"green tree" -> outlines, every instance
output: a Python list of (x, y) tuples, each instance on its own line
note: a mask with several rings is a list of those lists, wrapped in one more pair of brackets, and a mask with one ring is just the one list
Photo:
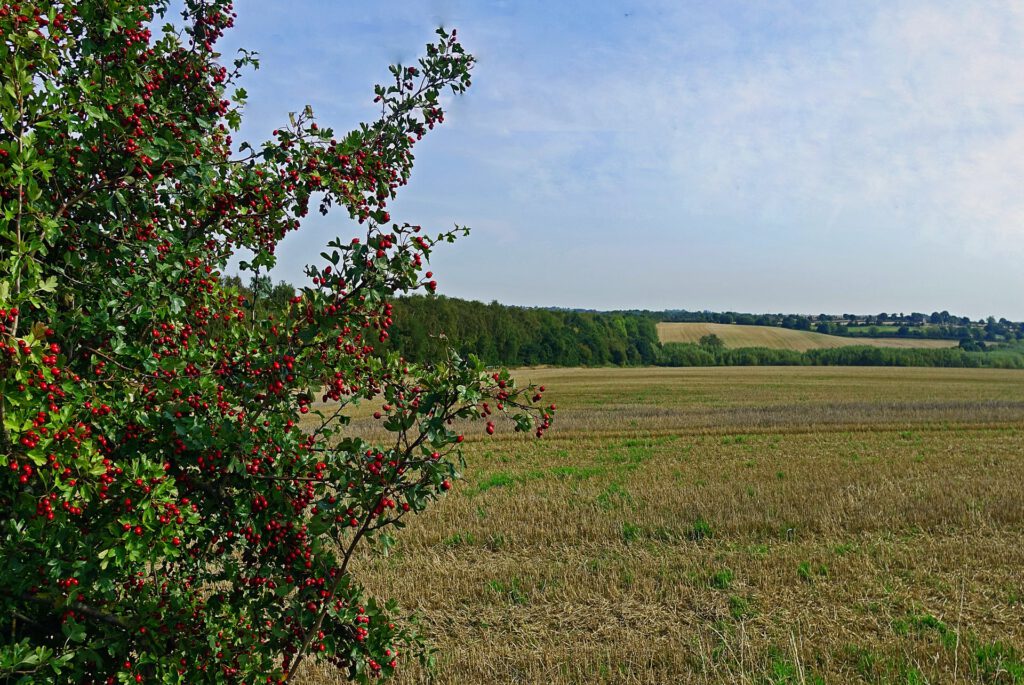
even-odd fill
[(725, 343), (720, 337), (715, 334), (708, 334), (701, 337), (698, 343), (700, 347), (713, 353), (720, 351), (725, 349)]
[[(394, 672), (401, 654), (419, 651), (419, 640), (390, 604), (368, 596), (352, 575), (353, 553), (361, 545), (387, 548), (393, 531), (451, 487), (460, 470), (464, 420), (508, 418), (514, 428), (542, 434), (551, 419), (536, 390), (517, 389), (508, 374), (450, 354), (435, 366), (410, 365), (388, 347), (394, 293), (437, 287), (424, 265), (437, 243), (455, 239), (462, 230), (428, 238), (415, 226), (392, 224), (386, 206), (410, 177), (415, 142), (443, 120), (441, 93), (469, 87), (473, 58), (444, 30), (416, 65), (391, 67), (392, 81), (374, 90), (381, 117), (342, 136), (318, 125), (307, 108), (259, 145), (233, 142), (245, 94), (236, 84), (241, 71), (256, 63), (250, 52), (222, 64), (216, 44), (235, 19), (227, 0), (185, 0), (184, 28), (155, 31), (168, 7), (166, 0), (41, 0), (0, 6), (0, 591), (0, 681), (12, 683), (284, 683), (312, 653), (360, 681)], [(312, 203), (325, 213), (335, 208), (363, 225), (358, 239), (334, 239), (307, 273), (312, 283), (292, 295), (265, 279), (282, 237), (300, 226)], [(352, 404), (373, 401), (386, 439), (372, 443), (344, 428)], [(233, 254), (251, 254), (239, 279), (221, 276)]]

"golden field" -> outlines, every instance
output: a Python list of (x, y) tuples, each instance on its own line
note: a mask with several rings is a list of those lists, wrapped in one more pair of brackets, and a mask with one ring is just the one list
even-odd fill
[(848, 337), (830, 335), (809, 331), (803, 331), (771, 326), (757, 326), (709, 323), (680, 323), (662, 322), (657, 324), (659, 340), (663, 343), (698, 343), (703, 336), (713, 334), (719, 337), (728, 348), (756, 347), (802, 351), (814, 349), (828, 349), (856, 345), (903, 348), (943, 348), (956, 347), (959, 341), (931, 339)]
[[(354, 573), (371, 589), (415, 612), (440, 653), (432, 675), (409, 663), (401, 683), (893, 683), (1024, 683), (1024, 372), (962, 369), (795, 367), (726, 369), (552, 369), (521, 371), (520, 376), (545, 384), (560, 410), (556, 427), (540, 442), (505, 433), (484, 440), (481, 424), (467, 440), (467, 475), (446, 499), (402, 531), (390, 557), (362, 557)], [(305, 685), (342, 682), (313, 665), (302, 674)]]

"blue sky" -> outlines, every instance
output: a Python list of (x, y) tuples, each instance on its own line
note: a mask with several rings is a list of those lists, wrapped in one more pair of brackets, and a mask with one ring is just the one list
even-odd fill
[[(263, 65), (242, 82), (250, 95), (243, 138), (260, 141), (291, 112), (311, 104), (320, 122), (343, 131), (373, 116), (372, 84), (386, 80), (389, 62), (413, 63), (437, 25), (454, 26), (479, 61), (469, 93), (451, 102), (446, 123), (419, 145), (412, 181), (392, 207), (393, 217), (437, 229), (465, 223), (473, 235), (438, 252), (433, 264), (443, 294), (515, 304), (600, 308), (668, 308), (817, 313), (949, 310), (958, 314), (1024, 317), (1024, 5), (1018, 2), (916, 0), (856, 1), (501, 2), (444, 0), (387, 3), (241, 0), (237, 27), (224, 42), (225, 53), (240, 45), (259, 51)], [(357, 227), (339, 215), (312, 218), (282, 245), (275, 277), (296, 282), (330, 237), (356, 235)]]

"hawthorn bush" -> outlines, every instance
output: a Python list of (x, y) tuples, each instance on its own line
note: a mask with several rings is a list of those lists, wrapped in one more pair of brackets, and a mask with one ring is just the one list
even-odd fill
[[(381, 118), (340, 137), (317, 125), (308, 109), (258, 146), (234, 143), (245, 93), (232, 87), (255, 58), (244, 50), (226, 66), (214, 47), (235, 16), (226, 0), (187, 0), (180, 25), (161, 28), (167, 0), (29, 0), (0, 4), (0, 556), (0, 683), (285, 683), (312, 654), (360, 681), (390, 675), (406, 653), (426, 653), (421, 638), (387, 606), (367, 596), (352, 576), (351, 561), (360, 543), (385, 549), (409, 512), (420, 512), (458, 477), (465, 420), (510, 420), (514, 429), (542, 434), (555, 407), (541, 407), (538, 388), (516, 388), (507, 371), (489, 372), (472, 358), (416, 368), (387, 348), (392, 294), (436, 287), (424, 265), (436, 244), (465, 233), (462, 229), (427, 238), (416, 226), (392, 224), (385, 206), (410, 176), (414, 143), (443, 119), (441, 92), (466, 90), (474, 59), (443, 29), (416, 66), (392, 66), (393, 83), (375, 88)], [(257, 275), (273, 265), (276, 245), (306, 217), (310, 204), (324, 213), (336, 207), (361, 224), (359, 239), (332, 241), (285, 312), (273, 316), (220, 275), (235, 255), (243, 256), (242, 269)], [(350, 423), (352, 404), (374, 401), (378, 442), (367, 442)]]

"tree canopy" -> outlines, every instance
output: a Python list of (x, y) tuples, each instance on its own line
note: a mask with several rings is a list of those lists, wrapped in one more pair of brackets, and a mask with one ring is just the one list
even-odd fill
[[(509, 374), (451, 352), (427, 367), (410, 363), (389, 346), (393, 294), (437, 287), (425, 265), (435, 247), (464, 233), (461, 229), (428, 237), (418, 226), (391, 223), (387, 204), (410, 178), (416, 142), (444, 120), (442, 93), (466, 90), (474, 61), (452, 32), (440, 31), (417, 64), (391, 66), (392, 80), (373, 91), (381, 116), (342, 136), (318, 124), (309, 108), (291, 116), (261, 144), (234, 141), (246, 96), (237, 79), (257, 58), (246, 50), (225, 61), (216, 46), (236, 17), (227, 0), (185, 0), (182, 27), (164, 26), (167, 0), (43, 0), (0, 5), (0, 612), (0, 682), (169, 683), (287, 682), (310, 654), (360, 680), (391, 673), (421, 642), (392, 604), (367, 596), (352, 574), (353, 554), (363, 543), (386, 548), (404, 519), (450, 489), (461, 468), (461, 444), (473, 418), (487, 423), (479, 432), (494, 433), (505, 416), (513, 429), (542, 434), (552, 418), (539, 389), (517, 387)], [(339, 215), (359, 237), (336, 238), (306, 271), (310, 284), (289, 295), (264, 280), (282, 237), (299, 228), (310, 208)], [(245, 290), (223, 272), (235, 255), (257, 287)], [(352, 424), (353, 406), (373, 401), (375, 418)]]

